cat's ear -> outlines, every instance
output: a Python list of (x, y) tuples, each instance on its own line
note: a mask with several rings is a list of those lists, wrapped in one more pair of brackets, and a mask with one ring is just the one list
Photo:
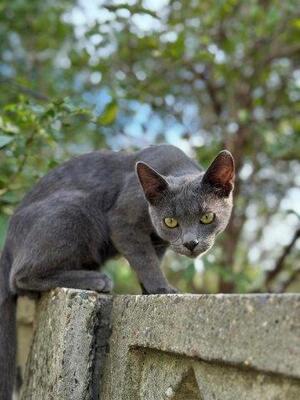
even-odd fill
[(205, 173), (203, 177), (202, 182), (211, 186), (217, 189), (220, 195), (227, 197), (233, 189), (234, 185), (235, 173), (235, 166), (233, 157), (229, 151), (223, 149), (217, 156), (211, 164)]
[(168, 183), (160, 174), (147, 164), (140, 161), (136, 163), (136, 170), (138, 177), (146, 198), (151, 204), (155, 204), (156, 201), (161, 197), (163, 192), (168, 188)]

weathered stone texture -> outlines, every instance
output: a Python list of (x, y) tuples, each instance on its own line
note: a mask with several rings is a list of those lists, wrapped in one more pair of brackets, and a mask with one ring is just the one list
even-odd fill
[(26, 362), (28, 355), (32, 338), (33, 332), (33, 327), (35, 315), (35, 302), (25, 297), (21, 297), (18, 299), (17, 318), (17, 331), (18, 345), (17, 364), (19, 369), (19, 373), (23, 376)]
[[(286, 400), (298, 400), (300, 396), (300, 295), (166, 295), (144, 296), (101, 296), (94, 293), (63, 289), (54, 291), (43, 297), (39, 306), (37, 327), (27, 367), (23, 399), (95, 400), (100, 392), (100, 400)], [(106, 356), (109, 323), (111, 323), (112, 331), (109, 341), (109, 351)]]
[(110, 352), (106, 361), (104, 379), (101, 399), (118, 400), (156, 400), (161, 399), (184, 400), (244, 400), (299, 400), (300, 393), (300, 295), (218, 295), (214, 296), (202, 295), (166, 295), (164, 296), (119, 296), (114, 301), (112, 319), (113, 332), (110, 341)]
[(94, 292), (60, 289), (43, 296), (38, 308), (37, 329), (34, 336), (30, 354), (27, 364), (24, 383), (21, 398), (25, 400), (39, 400), (43, 399), (64, 400), (87, 400), (92, 398), (93, 388), (93, 372), (95, 355), (97, 351), (96, 335), (101, 317), (100, 309), (103, 303), (110, 302), (110, 298), (103, 299)]

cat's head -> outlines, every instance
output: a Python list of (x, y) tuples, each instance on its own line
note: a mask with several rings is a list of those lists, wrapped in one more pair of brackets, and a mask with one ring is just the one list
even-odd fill
[(220, 152), (211, 164), (207, 171), (178, 177), (162, 175), (144, 162), (138, 162), (136, 166), (137, 175), (149, 205), (149, 212), (154, 228), (162, 239), (170, 243), (170, 247), (176, 252), (193, 258), (206, 252), (213, 246), (216, 236), (226, 228), (231, 214), (232, 206), (232, 193), (234, 185), (235, 170), (233, 157), (229, 151), (224, 150)]

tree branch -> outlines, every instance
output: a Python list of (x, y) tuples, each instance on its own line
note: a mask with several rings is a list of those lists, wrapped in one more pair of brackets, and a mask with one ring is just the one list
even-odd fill
[(287, 246), (285, 246), (282, 252), (282, 253), (275, 264), (275, 265), (274, 269), (268, 272), (265, 279), (266, 287), (269, 288), (272, 281), (282, 270), (284, 266), (285, 261), (287, 257), (290, 253), (294, 246), (297, 240), (300, 236), (300, 228), (298, 228), (295, 232), (290, 242)]
[(295, 54), (299, 54), (300, 50), (300, 43), (295, 43), (295, 44), (288, 47), (282, 46), (272, 53), (266, 58), (265, 63), (267, 64), (276, 59), (288, 57), (290, 57)]
[(276, 290), (277, 293), (281, 293), (286, 291), (290, 284), (294, 282), (294, 281), (298, 276), (299, 275), (300, 277), (300, 269), (293, 270), (289, 278), (282, 283)]
[(195, 75), (196, 73), (200, 79), (203, 80), (206, 86), (207, 91), (209, 95), (213, 109), (217, 117), (221, 117), (220, 116), (222, 112), (222, 103), (219, 101), (217, 93), (218, 93), (218, 89), (212, 82), (210, 78), (208, 69), (207, 68), (202, 72), (198, 72), (194, 71)]
[(9, 85), (13, 87), (23, 93), (27, 95), (36, 99), (36, 100), (49, 101), (49, 97), (44, 94), (41, 93), (33, 90), (21, 84), (20, 84), (13, 79), (11, 78), (1, 78), (0, 80), (0, 84), (4, 84)]

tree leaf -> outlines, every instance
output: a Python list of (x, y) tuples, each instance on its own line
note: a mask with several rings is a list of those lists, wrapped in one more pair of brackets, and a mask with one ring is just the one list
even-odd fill
[(14, 139), (13, 137), (6, 135), (0, 135), (0, 148), (2, 148), (6, 146), (7, 144), (11, 143)]
[(103, 113), (98, 117), (97, 122), (103, 125), (108, 125), (112, 124), (115, 120), (118, 112), (118, 106), (116, 102), (115, 101), (111, 101), (113, 102), (108, 103)]

